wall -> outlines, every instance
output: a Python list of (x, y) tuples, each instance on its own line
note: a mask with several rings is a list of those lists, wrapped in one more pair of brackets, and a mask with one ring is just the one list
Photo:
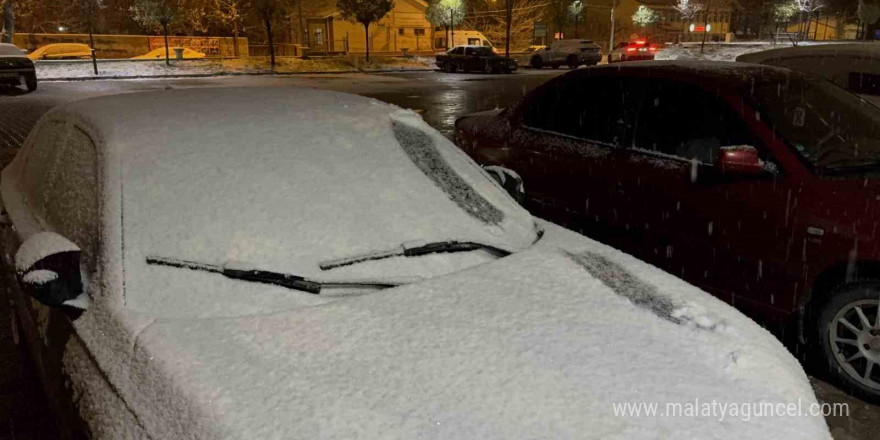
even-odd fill
[[(810, 21), (809, 40), (835, 40), (840, 39), (838, 35), (838, 25), (836, 17), (831, 17), (825, 16), (819, 18), (818, 23), (815, 18)], [(792, 33), (800, 32), (805, 30), (805, 24), (799, 24), (791, 24), (785, 31)]]
[[(99, 58), (129, 58), (145, 54), (154, 49), (164, 47), (164, 39), (160, 36), (132, 35), (103, 35), (95, 34), (94, 38), (96, 51)], [(232, 37), (169, 37), (169, 45), (173, 47), (179, 45), (206, 53), (210, 57), (230, 57), (235, 56), (235, 52)], [(55, 43), (76, 43), (89, 44), (89, 36), (85, 34), (38, 34), (16, 33), (14, 37), (14, 44), (30, 52), (44, 45)], [(244, 37), (238, 37), (239, 55), (248, 56), (248, 40)]]

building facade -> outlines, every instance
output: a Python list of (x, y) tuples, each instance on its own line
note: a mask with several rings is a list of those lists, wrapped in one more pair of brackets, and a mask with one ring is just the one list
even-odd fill
[[(378, 22), (371, 24), (369, 30), (369, 47), (371, 53), (399, 53), (405, 50), (411, 52), (433, 52), (434, 48), (433, 42), (434, 36), (433, 26), (427, 20), (425, 14), (428, 4), (421, 0), (396, 0), (393, 8), (388, 15)], [(353, 22), (343, 19), (339, 10), (333, 6), (306, 19), (306, 43), (312, 53), (365, 53), (367, 48), (367, 39), (364, 27), (361, 23)]]
[[(717, 0), (700, 3), (708, 4), (708, 8), (697, 13), (692, 19), (686, 20), (675, 7), (679, 2), (675, 0), (622, 0), (616, 11), (617, 20), (619, 24), (615, 27), (615, 40), (627, 39), (634, 35), (651, 39), (662, 42), (687, 41), (698, 41), (702, 39), (705, 32), (708, 41), (724, 41), (726, 34), (730, 32), (731, 26), (731, 21), (735, 19), (736, 12), (729, 0)], [(652, 10), (656, 15), (656, 21), (643, 27), (634, 23), (632, 17), (642, 5)]]

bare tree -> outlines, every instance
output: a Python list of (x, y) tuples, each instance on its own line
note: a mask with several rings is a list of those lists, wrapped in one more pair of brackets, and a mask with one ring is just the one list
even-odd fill
[[(511, 11), (510, 45), (513, 51), (524, 48), (530, 45), (533, 38), (534, 23), (541, 21), (548, 7), (547, 0), (517, 0)], [(507, 13), (506, 9), (499, 8), (498, 5), (485, 2), (473, 2), (470, 6), (471, 11), (464, 21), (464, 25), (473, 29), (479, 29), (491, 42), (498, 42), (506, 39), (507, 29)], [(562, 8), (563, 14), (567, 14), (567, 4)]]
[(808, 38), (811, 25), (812, 14), (825, 6), (825, 0), (795, 0), (798, 9), (801, 13), (802, 19), (802, 23), (805, 23), (803, 39), (805, 42)]
[(3, 13), (4, 18), (2, 32), (0, 32), (0, 41), (8, 43), (12, 43), (12, 41), (15, 29), (15, 15), (14, 0), (5, 0), (4, 4)]
[(369, 27), (371, 23), (379, 21), (389, 13), (394, 6), (393, 0), (337, 0), (337, 6), (343, 18), (360, 23), (364, 26), (366, 41), (366, 61), (369, 62)]
[(694, 0), (678, 0), (678, 3), (672, 7), (679, 13), (682, 20), (684, 28), (681, 32), (685, 33), (689, 23), (693, 21), (697, 14), (704, 9), (704, 5)]
[(243, 22), (245, 12), (250, 6), (248, 0), (213, 0), (212, 16), (220, 22), (223, 26), (227, 28), (231, 27), (233, 32), (233, 38), (234, 54), (236, 57), (240, 56), (238, 44), (239, 29)]
[(446, 45), (448, 49), (454, 46), (454, 41), (450, 40), (450, 27), (454, 31), (454, 27), (460, 24), (463, 20), (466, 14), (466, 6), (464, 0), (432, 0), (429, 5), (426, 11), (426, 17), (428, 21), (436, 26), (444, 26), (446, 33)]
[(273, 23), (277, 17), (284, 15), (284, 4), (279, 0), (253, 0), (252, 9), (256, 14), (262, 23), (266, 33), (269, 49), (271, 69), (274, 69), (276, 65), (276, 58), (274, 42), (274, 36), (272, 28)]
[(135, 0), (134, 5), (130, 6), (130, 10), (133, 14), (133, 19), (146, 28), (157, 27), (161, 28), (164, 39), (166, 65), (170, 65), (169, 44), (168, 40), (169, 26), (180, 17), (180, 4), (175, 0)]

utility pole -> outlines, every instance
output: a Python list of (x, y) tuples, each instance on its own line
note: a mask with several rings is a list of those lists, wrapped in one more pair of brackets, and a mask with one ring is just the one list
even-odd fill
[(95, 45), (94, 46), (93, 27), (93, 17), (95, 16), (94, 5), (94, 0), (88, 0), (88, 26), (91, 55), (94, 73), (96, 77), (98, 74)]
[(614, 41), (615, 27), (616, 7), (619, 0), (613, 0), (611, 10), (611, 26), (610, 31), (609, 50), (608, 48), (609, 56), (610, 61), (610, 53), (614, 47)]
[(507, 16), (506, 31), (506, 35), (505, 56), (509, 58), (510, 52), (510, 44), (511, 32), (512, 16), (513, 6), (514, 0), (507, 0)]
[(450, 8), (450, 22), (451, 34), (451, 38), (447, 43), (447, 49), (450, 49), (454, 47), (454, 8)]

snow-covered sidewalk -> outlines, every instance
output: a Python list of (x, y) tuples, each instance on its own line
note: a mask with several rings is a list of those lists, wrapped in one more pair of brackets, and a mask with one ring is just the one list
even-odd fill
[(376, 72), (408, 70), (434, 70), (434, 57), (376, 57), (367, 64), (362, 57), (342, 57), (301, 59), (297, 58), (278, 58), (274, 72), (270, 67), (268, 59), (264, 57), (253, 58), (225, 59), (173, 60), (167, 67), (164, 60), (98, 60), (98, 75), (94, 74), (93, 66), (91, 60), (57, 61), (38, 61), (36, 64), (38, 79), (46, 80), (109, 78), (134, 78), (256, 74), (281, 74), (314, 73)]

